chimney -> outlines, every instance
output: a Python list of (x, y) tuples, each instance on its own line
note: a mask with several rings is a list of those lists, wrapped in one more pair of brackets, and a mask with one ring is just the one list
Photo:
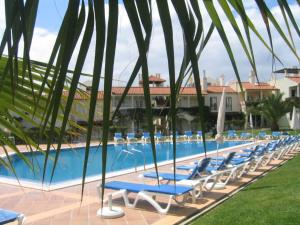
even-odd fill
[(160, 78), (160, 73), (156, 73), (156, 77), (159, 78)]
[(202, 86), (202, 90), (205, 91), (207, 90), (207, 81), (206, 72), (204, 69), (203, 71)]
[(142, 77), (140, 73), (139, 72), (138, 77), (139, 82), (138, 82), (140, 86), (143, 86), (142, 79)]
[(224, 75), (222, 74), (219, 78), (219, 84), (220, 86), (224, 86)]
[(270, 82), (274, 87), (276, 84), (276, 76), (273, 72), (271, 75), (271, 82)]
[(249, 75), (249, 81), (251, 84), (255, 84), (255, 78), (256, 80), (255, 75), (255, 74), (253, 70), (252, 69)]
[(284, 69), (284, 73), (285, 77), (288, 77), (288, 74), (287, 69)]

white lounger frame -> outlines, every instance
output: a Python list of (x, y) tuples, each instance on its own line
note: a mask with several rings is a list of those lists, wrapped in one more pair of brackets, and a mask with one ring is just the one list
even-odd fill
[[(171, 206), (173, 200), (178, 204), (183, 206), (187, 198), (188, 193), (186, 193), (182, 195), (183, 199), (182, 201), (178, 201), (174, 195), (165, 194), (161, 193), (153, 192), (142, 191), (138, 192), (132, 204), (130, 201), (128, 197), (129, 192), (125, 189), (122, 189), (109, 194), (112, 198), (115, 197), (122, 197), (124, 201), (126, 207), (133, 208), (135, 208), (139, 200), (144, 200), (151, 204), (159, 213), (163, 214), (167, 214)], [(168, 202), (166, 207), (164, 208), (155, 200), (156, 196), (163, 196), (168, 197)], [(99, 198), (101, 202), (101, 199), (102, 193), (100, 184), (99, 186), (98, 184), (97, 189)], [(105, 199), (104, 202), (106, 203), (109, 199)]]

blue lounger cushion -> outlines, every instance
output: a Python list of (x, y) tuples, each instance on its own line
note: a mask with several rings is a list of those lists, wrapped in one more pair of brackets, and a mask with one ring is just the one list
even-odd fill
[(135, 183), (132, 183), (120, 181), (112, 181), (105, 184), (105, 188), (115, 190), (127, 190), (128, 192), (132, 192), (137, 193), (141, 191), (145, 191), (158, 193), (177, 196), (178, 195), (182, 195), (193, 190), (193, 188), (187, 186), (175, 185), (177, 186), (173, 185), (162, 184), (158, 186), (159, 185), (151, 185)]
[[(171, 173), (159, 173), (158, 176), (166, 180), (172, 180), (174, 179), (174, 175)], [(178, 181), (186, 179), (190, 179), (190, 175), (182, 174), (176, 174), (175, 176), (175, 180)], [(155, 172), (147, 172), (149, 173), (144, 173), (143, 176), (145, 177), (152, 178), (156, 178), (157, 176)]]
[[(183, 170), (193, 170), (195, 167), (195, 165), (179, 165), (181, 166), (177, 166), (176, 169)], [(195, 162), (195, 164), (197, 163), (199, 162)]]
[(0, 210), (0, 224), (4, 224), (12, 222), (16, 220), (20, 214), (12, 211), (1, 209)]

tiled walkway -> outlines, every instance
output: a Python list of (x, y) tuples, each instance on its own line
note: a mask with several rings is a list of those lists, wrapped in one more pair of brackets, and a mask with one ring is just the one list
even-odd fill
[[(204, 198), (200, 199), (194, 204), (190, 201), (183, 207), (173, 204), (170, 211), (167, 215), (160, 215), (152, 206), (145, 202), (141, 201), (138, 205), (136, 209), (125, 208), (122, 199), (117, 199), (112, 202), (117, 205), (123, 208), (125, 212), (125, 216), (117, 219), (103, 219), (95, 215), (100, 206), (99, 200), (97, 196), (96, 187), (99, 182), (94, 182), (86, 184), (82, 203), (81, 200), (81, 185), (71, 187), (48, 192), (3, 184), (0, 184), (0, 208), (8, 209), (24, 213), (26, 217), (25, 224), (30, 225), (103, 225), (101, 224), (112, 225), (122, 224), (133, 225), (160, 224), (173, 224), (179, 221), (185, 217), (194, 213), (210, 205), (216, 201), (262, 173), (285, 161), (273, 161), (267, 167), (261, 168), (255, 172), (249, 174), (238, 181), (229, 183), (224, 190), (215, 190), (209, 193), (204, 193)], [(135, 182), (142, 182), (138, 177), (138, 173), (134, 173), (117, 177), (108, 180), (122, 180)], [(170, 165), (161, 168), (161, 171), (170, 171)], [(164, 199), (158, 198), (159, 201), (166, 202)], [(146, 181), (152, 183), (156, 181), (154, 181)]]

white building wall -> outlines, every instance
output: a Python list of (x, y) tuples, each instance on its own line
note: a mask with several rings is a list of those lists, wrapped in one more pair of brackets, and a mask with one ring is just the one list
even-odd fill
[(285, 99), (289, 97), (290, 97), (290, 87), (293, 87), (297, 85), (298, 84), (293, 81), (285, 77), (280, 79), (279, 79), (272, 83), (271, 84), (276, 86), (284, 95), (283, 94), (283, 99)]
[[(226, 93), (225, 97), (231, 97), (232, 99), (232, 110), (226, 110), (226, 112), (240, 112), (241, 110), (241, 106), (238, 94), (236, 93)], [(217, 112), (220, 104), (222, 93), (216, 93), (212, 94), (210, 93), (206, 96), (205, 97), (205, 105), (209, 107), (210, 107), (210, 98), (212, 97), (216, 97), (217, 99), (217, 110), (212, 110), (212, 112)]]

